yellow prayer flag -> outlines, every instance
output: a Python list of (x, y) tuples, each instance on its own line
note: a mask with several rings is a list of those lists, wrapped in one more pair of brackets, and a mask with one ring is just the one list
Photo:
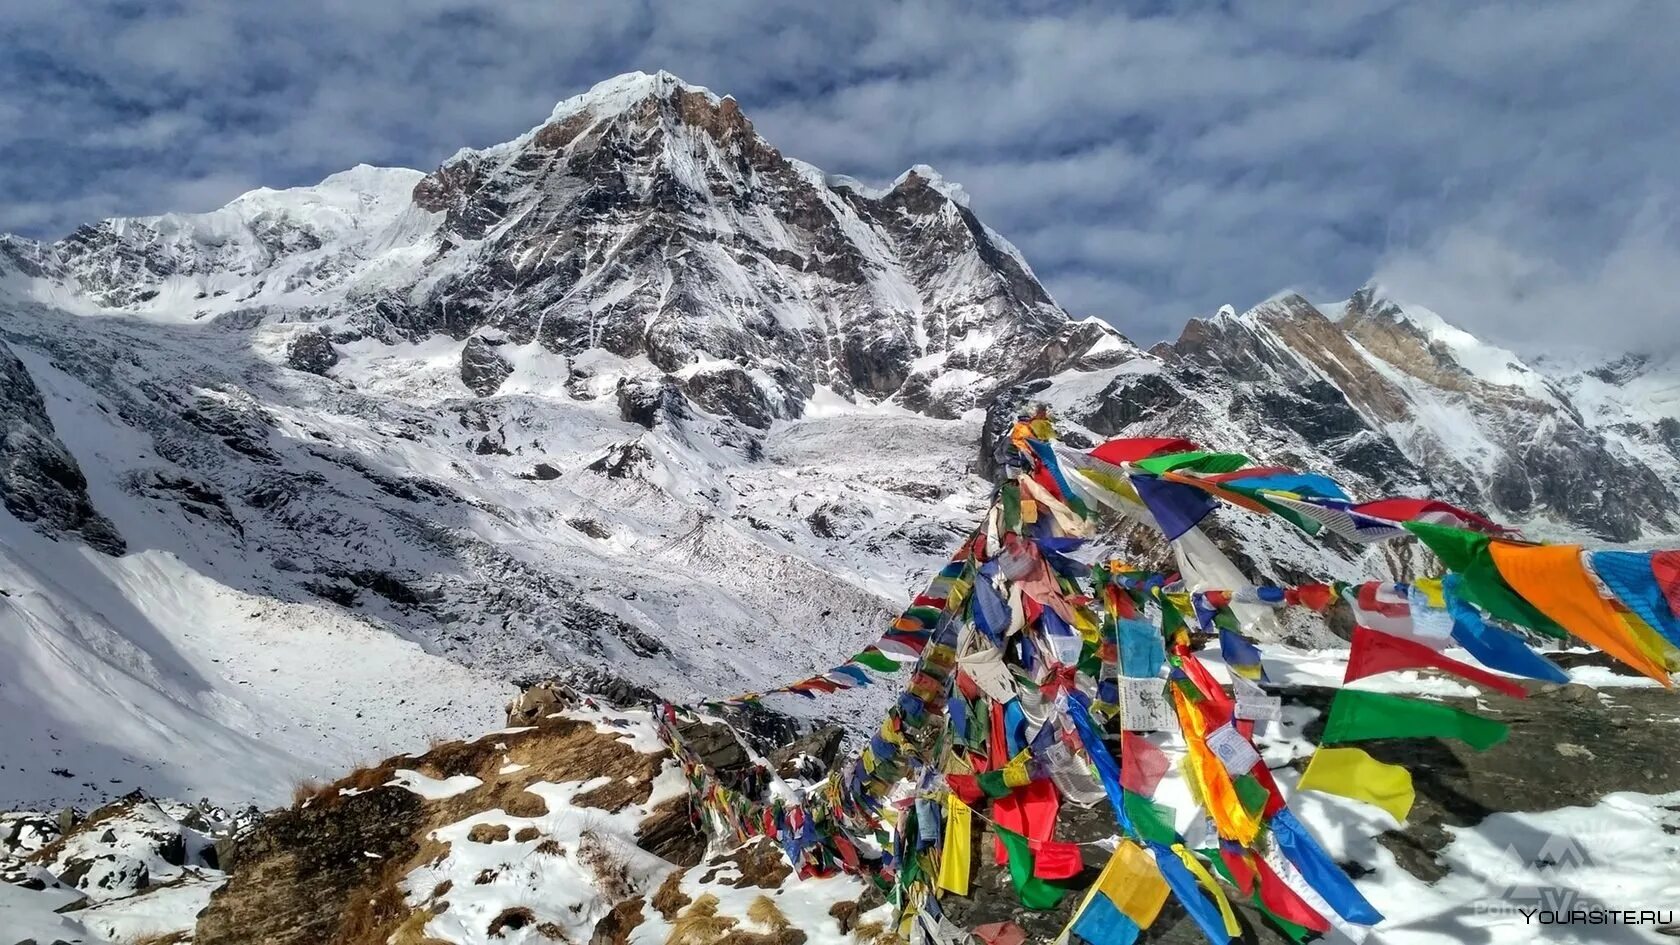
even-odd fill
[(971, 812), (967, 804), (953, 793), (947, 793), (945, 799), (946, 818), (939, 874), (937, 880), (938, 887), (961, 896), (968, 896), (969, 888), (971, 849)]
[(1420, 592), (1431, 607), (1444, 610), (1446, 606), (1443, 589), (1443, 581), (1439, 578), (1420, 578), (1412, 581), (1412, 586)]
[(1018, 787), (1028, 785), (1031, 781), (1031, 773), (1028, 765), (1029, 751), (1023, 750), (1008, 762), (1002, 770), (1003, 778), (1006, 785), (1010, 787)]
[(1629, 611), (1617, 610), (1618, 614), (1628, 629), (1639, 649), (1654, 662), (1661, 665), (1670, 672), (1680, 669), (1680, 653), (1639, 616)]
[(1411, 774), (1403, 767), (1378, 761), (1361, 749), (1354, 747), (1318, 747), (1298, 784), (1299, 789), (1339, 795), (1378, 806), (1390, 813), (1397, 821), (1404, 822), (1415, 800)]
[(1140, 929), (1147, 929), (1155, 920), (1169, 895), (1169, 887), (1150, 854), (1132, 840), (1123, 839), (1100, 875), (1093, 888), (1112, 902), (1117, 909), (1135, 922)]
[(1226, 933), (1234, 939), (1241, 935), (1242, 929), (1223, 891), (1206, 868), (1182, 843), (1174, 843), (1171, 849), (1205, 889), (1212, 895), (1219, 909)]

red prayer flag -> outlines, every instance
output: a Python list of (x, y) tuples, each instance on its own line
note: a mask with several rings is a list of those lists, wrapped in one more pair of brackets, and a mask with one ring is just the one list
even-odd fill
[(1334, 589), (1327, 584), (1304, 584), (1292, 589), (1299, 603), (1315, 611), (1320, 612), (1326, 610), (1335, 599)]
[(989, 759), (989, 770), (1001, 770), (1010, 760), (1008, 748), (1003, 704), (994, 700), (991, 704), (991, 717), (988, 739)]
[(1317, 932), (1327, 932), (1329, 928), (1328, 922), (1310, 906), (1273, 871), (1262, 858), (1255, 857), (1250, 860), (1257, 873), (1261, 903), (1274, 915)]
[(1195, 451), (1197, 447), (1196, 443), (1180, 438), (1119, 438), (1103, 442), (1088, 454), (1099, 460), (1113, 464), (1133, 462), (1162, 453)]
[[(997, 825), (1027, 838), (1030, 847), (1032, 841), (1049, 841), (1053, 835), (1059, 804), (1058, 793), (1050, 780), (1038, 780), (1014, 789), (1010, 794), (994, 800), (992, 806), (992, 818)], [(1007, 865), (1010, 856), (1001, 838), (994, 837), (996, 861), (999, 865)]]
[(1256, 876), (1250, 862), (1250, 855), (1247, 850), (1232, 841), (1221, 841), (1219, 848), (1220, 856), (1234, 884), (1244, 898), (1252, 897), (1255, 888)]
[(1663, 594), (1671, 611), (1680, 620), (1680, 551), (1669, 550), (1654, 552), (1651, 559), (1651, 566), (1653, 575)]
[(987, 945), (1022, 945), (1026, 936), (1024, 930), (1014, 923), (1009, 921), (984, 924), (976, 927), (973, 934)]
[(1364, 515), (1395, 522), (1418, 521), (1467, 529), (1493, 534), (1506, 534), (1511, 530), (1477, 514), (1440, 501), (1424, 498), (1398, 497), (1372, 501), (1353, 506), (1353, 511)]
[(944, 776), (947, 784), (956, 795), (967, 804), (972, 805), (976, 803), (985, 796), (974, 775), (948, 774)]
[(1034, 856), (1033, 875), (1044, 880), (1060, 880), (1072, 878), (1084, 870), (1084, 863), (1077, 843), (1050, 840), (1046, 841), (1028, 841)]
[(1120, 782), (1124, 788), (1145, 797), (1153, 797), (1160, 781), (1171, 768), (1171, 762), (1160, 749), (1140, 734), (1130, 731), (1122, 733)]
[(1516, 698), (1525, 698), (1528, 692), (1515, 682), (1474, 666), (1449, 658), (1422, 644), (1357, 625), (1353, 631), (1351, 648), (1344, 683), (1391, 671), (1422, 668), (1435, 668), (1481, 684)]

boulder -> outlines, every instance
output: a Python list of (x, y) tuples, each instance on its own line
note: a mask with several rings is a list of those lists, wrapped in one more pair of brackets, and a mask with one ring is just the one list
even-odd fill
[(490, 396), (497, 391), (513, 370), (511, 363), (498, 352), (484, 337), (476, 335), (467, 339), (461, 353), (459, 371), (462, 382), (478, 396)]
[(578, 694), (568, 686), (552, 680), (546, 680), (525, 688), (507, 706), (507, 723), (509, 727), (519, 727), (533, 725), (539, 720), (577, 705), (579, 701)]
[(288, 344), (286, 358), (287, 366), (300, 371), (323, 376), (341, 359), (326, 329), (318, 328), (300, 333)]

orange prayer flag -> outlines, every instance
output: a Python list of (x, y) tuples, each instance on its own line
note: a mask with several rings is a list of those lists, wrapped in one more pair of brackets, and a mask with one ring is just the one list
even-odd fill
[(1582, 565), (1580, 547), (1571, 545), (1530, 546), (1495, 540), (1489, 543), (1489, 550), (1502, 579), (1526, 601), (1570, 632), (1667, 687), (1673, 686), (1668, 673), (1640, 648), (1610, 604), (1601, 597)]

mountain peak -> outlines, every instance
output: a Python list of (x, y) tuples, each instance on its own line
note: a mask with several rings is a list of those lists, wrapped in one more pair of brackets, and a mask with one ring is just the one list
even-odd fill
[(705, 87), (691, 84), (664, 69), (651, 73), (638, 71), (628, 72), (599, 82), (586, 91), (563, 100), (556, 105), (547, 123), (559, 122), (586, 110), (598, 118), (620, 113), (648, 99), (669, 100), (679, 95), (700, 97), (716, 108), (727, 100), (733, 103), (733, 98), (718, 95)]

